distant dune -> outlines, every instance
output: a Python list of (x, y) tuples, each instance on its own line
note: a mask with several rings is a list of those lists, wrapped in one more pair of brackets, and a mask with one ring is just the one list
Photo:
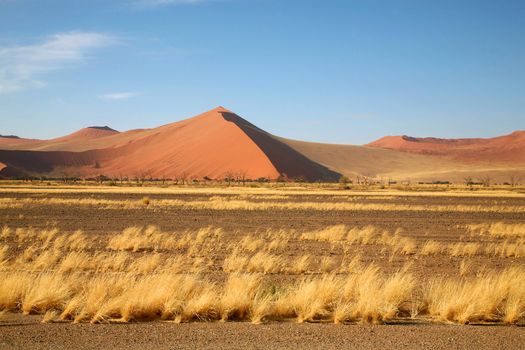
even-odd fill
[(429, 138), (418, 138), (406, 136), (387, 136), (368, 144), (367, 146), (387, 149), (420, 154), (447, 156), (462, 161), (474, 163), (487, 162), (502, 164), (517, 163), (525, 164), (525, 131), (516, 131), (511, 134), (503, 136), (491, 138), (449, 139)]
[(9, 137), (0, 137), (0, 176), (7, 177), (33, 175), (90, 177), (103, 174), (110, 177), (193, 178), (206, 178), (218, 179), (231, 176), (253, 179), (264, 178), (275, 179), (280, 176), (310, 180), (336, 180), (342, 175), (390, 178), (394, 180), (443, 181), (462, 181), (464, 177), (489, 176), (502, 181), (511, 174), (525, 175), (525, 132), (521, 131), (505, 136), (488, 139), (465, 139), (451, 140), (431, 138), (415, 138), (404, 136), (388, 136), (364, 146), (324, 144), (283, 139), (270, 134), (223, 107), (219, 107), (195, 117), (151, 129), (141, 129), (119, 132), (106, 126), (86, 127), (66, 136), (48, 140), (40, 140)]

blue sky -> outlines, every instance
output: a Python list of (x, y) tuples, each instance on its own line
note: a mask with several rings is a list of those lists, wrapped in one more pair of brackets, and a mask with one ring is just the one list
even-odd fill
[(459, 137), (490, 137), (525, 128), (525, 1), (443, 0), (334, 1), (330, 0), (83, 0), (0, 0), (0, 134), (14, 134), (26, 137), (49, 138), (63, 135), (88, 125), (108, 125), (119, 130), (157, 126), (189, 117), (220, 105), (227, 107), (267, 131), (285, 137), (323, 142), (361, 144), (385, 135), (404, 134), (415, 136)]

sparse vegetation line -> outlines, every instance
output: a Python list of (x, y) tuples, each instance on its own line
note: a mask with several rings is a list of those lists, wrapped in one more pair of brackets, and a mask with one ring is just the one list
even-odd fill
[(389, 203), (357, 203), (349, 201), (345, 202), (307, 202), (255, 201), (231, 199), (218, 197), (212, 197), (206, 201), (201, 200), (189, 201), (174, 199), (142, 200), (137, 201), (129, 200), (98, 199), (86, 198), (75, 199), (57, 198), (47, 198), (43, 199), (29, 198), (14, 200), (10, 198), (0, 198), (0, 208), (18, 208), (31, 205), (67, 205), (96, 206), (108, 209), (133, 209), (167, 207), (175, 207), (184, 209), (229, 210), (304, 210), (327, 211), (427, 211), (450, 212), (487, 212), (520, 213), (525, 212), (525, 207), (520, 205), (513, 206), (503, 205), (416, 205)]

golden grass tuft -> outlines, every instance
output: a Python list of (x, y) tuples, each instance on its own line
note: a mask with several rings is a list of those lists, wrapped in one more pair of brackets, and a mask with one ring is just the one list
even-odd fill
[(513, 224), (501, 222), (492, 223), (472, 224), (466, 226), (471, 233), (486, 234), (496, 237), (518, 237), (525, 238), (525, 224), (521, 223)]
[(281, 271), (283, 264), (282, 260), (279, 256), (270, 254), (265, 252), (259, 252), (251, 257), (245, 269), (249, 272), (257, 272), (266, 274), (271, 273), (277, 273)]
[(308, 269), (310, 265), (311, 257), (308, 255), (302, 255), (294, 260), (290, 266), (287, 268), (288, 272), (295, 274), (302, 274), (308, 271)]
[(441, 254), (443, 252), (444, 248), (439, 242), (432, 240), (430, 240), (425, 242), (420, 251), (420, 255), (426, 256), (433, 255)]
[(521, 267), (511, 267), (499, 272), (492, 271), (483, 273), (482, 275), (472, 279), (449, 279), (440, 278), (430, 281), (424, 292), (424, 299), (427, 306), (427, 312), (441, 320), (463, 324), (502, 321), (508, 323), (517, 323), (525, 314), (525, 288), (523, 284), (525, 276), (525, 270)]
[(326, 273), (332, 272), (336, 267), (336, 262), (335, 258), (329, 257), (323, 257), (320, 262), (320, 266), (319, 268), (321, 272)]
[(221, 321), (226, 321), (230, 319), (239, 320), (245, 320), (251, 313), (256, 322), (261, 322), (264, 316), (264, 305), (258, 305), (257, 310), (253, 311), (253, 303), (257, 295), (261, 288), (262, 280), (259, 275), (247, 274), (242, 275), (238, 274), (231, 274), (228, 278), (225, 284), (220, 300), (220, 313)]
[(36, 279), (32, 280), (21, 299), (21, 309), (24, 314), (37, 313), (41, 313), (51, 309), (61, 309), (72, 294), (72, 285), (69, 284), (70, 280), (65, 280), (63, 275), (61, 273), (49, 272), (38, 275)]
[(302, 233), (300, 239), (303, 240), (328, 241), (332, 242), (341, 241), (344, 239), (347, 233), (348, 229), (345, 225), (334, 225), (324, 229)]
[(307, 278), (302, 280), (286, 291), (277, 299), (275, 307), (275, 313), (279, 316), (287, 318), (295, 316), (298, 323), (313, 321), (317, 319), (326, 317), (333, 309), (339, 292), (341, 288), (341, 281), (334, 275), (325, 275), (319, 278)]
[(451, 256), (456, 257), (471, 257), (477, 255), (481, 250), (480, 251), (481, 245), (478, 243), (465, 243), (460, 242), (449, 245), (449, 251)]
[(7, 226), (5, 224), (0, 231), (0, 238), (5, 239), (9, 238), (11, 235), (12, 230)]
[(176, 240), (173, 234), (163, 232), (157, 227), (152, 225), (145, 227), (129, 227), (123, 230), (121, 234), (117, 235), (111, 237), (106, 248), (113, 250), (129, 250), (135, 252), (146, 250), (175, 249), (176, 245)]

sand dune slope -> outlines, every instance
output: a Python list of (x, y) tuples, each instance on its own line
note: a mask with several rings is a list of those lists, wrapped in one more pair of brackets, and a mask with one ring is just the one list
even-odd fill
[(418, 154), (365, 146), (326, 144), (280, 139), (312, 160), (342, 174), (352, 177), (359, 175), (377, 178), (390, 179), (397, 181), (441, 181), (464, 182), (466, 177), (476, 179), (488, 176), (494, 181), (504, 182), (509, 180), (509, 176), (518, 176), (525, 179), (525, 165), (512, 162), (496, 164), (488, 163), (475, 163), (459, 160), (449, 156)]
[(82, 130), (66, 137), (52, 140), (17, 145), (18, 150), (0, 150), (0, 161), (7, 165), (2, 172), (10, 168), (26, 174), (60, 174), (67, 173), (78, 176), (95, 176), (100, 173), (109, 176), (116, 176), (166, 178), (223, 178), (227, 176), (243, 177), (253, 179), (264, 177), (274, 179), (282, 175), (290, 177), (303, 177), (308, 180), (327, 179), (337, 179), (340, 175), (310, 160), (290, 147), (226, 109), (219, 107), (195, 117), (156, 128), (122, 133), (109, 130)]

